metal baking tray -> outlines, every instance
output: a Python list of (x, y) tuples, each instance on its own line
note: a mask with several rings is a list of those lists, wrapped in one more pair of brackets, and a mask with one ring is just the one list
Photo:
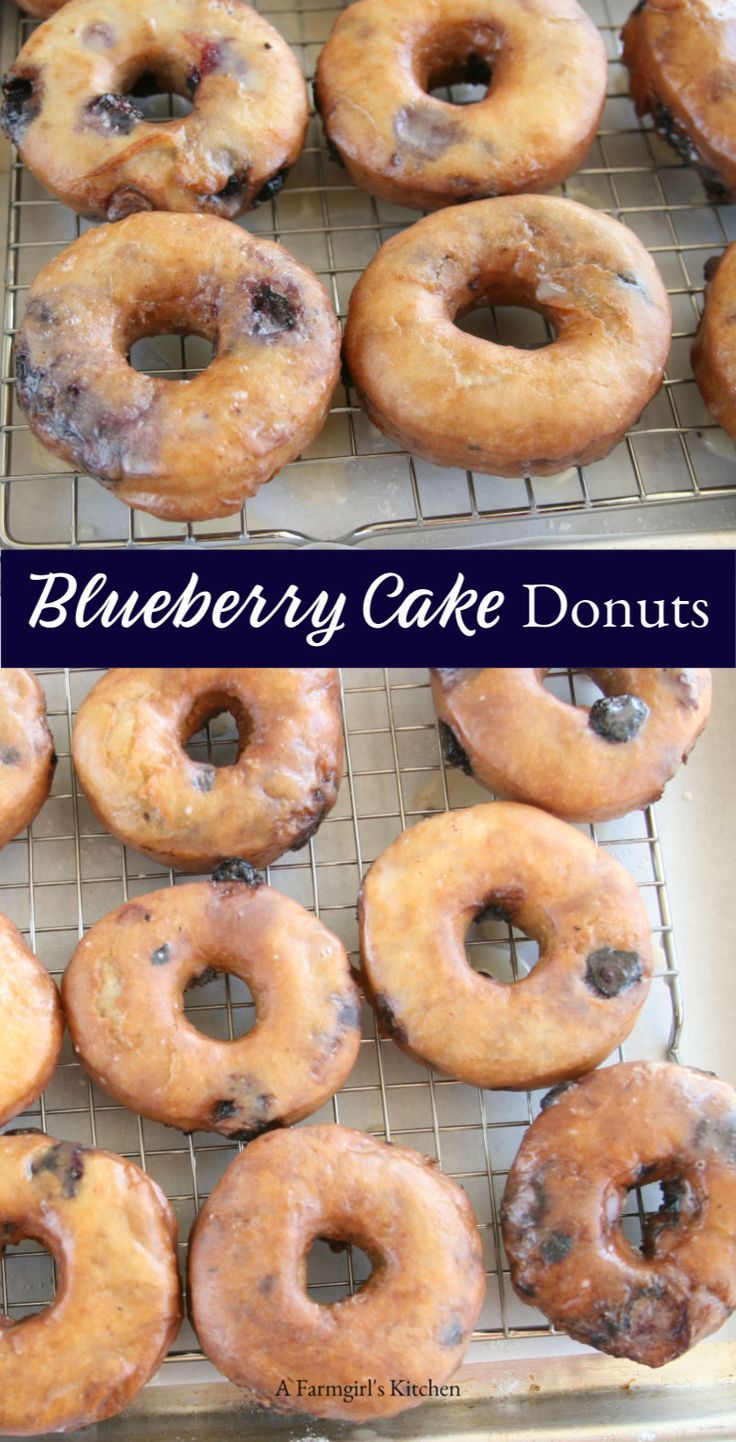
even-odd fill
[[(663, 273), (673, 304), (674, 336), (666, 382), (625, 441), (604, 461), (550, 478), (511, 480), (441, 469), (407, 455), (381, 436), (362, 413), (351, 388), (339, 387), (326, 427), (306, 452), (229, 519), (191, 524), (166, 522), (129, 509), (90, 477), (71, 474), (31, 436), (15, 403), (11, 364), (11, 339), (23, 313), (25, 292), (40, 266), (77, 236), (86, 223), (48, 196), (0, 139), (6, 294), (3, 327), (0, 487), (0, 547), (167, 545), (280, 546), (335, 543), (367, 547), (560, 545), (632, 539), (645, 546), (663, 535), (682, 545), (696, 538), (714, 543), (736, 530), (736, 450), (707, 414), (692, 377), (688, 351), (702, 301), (703, 263), (736, 235), (736, 207), (707, 205), (700, 181), (634, 112), (620, 60), (619, 30), (631, 0), (582, 0), (604, 36), (610, 60), (609, 96), (599, 132), (583, 167), (560, 188), (561, 193), (624, 220), (650, 249)], [(381, 243), (417, 218), (417, 213), (373, 198), (353, 186), (326, 151), (320, 125), (313, 115), (305, 150), (280, 196), (240, 222), (256, 233), (276, 239), (319, 274), (343, 320), (352, 286)], [(301, 58), (310, 79), (340, 6), (325, 0), (255, 0)], [(206, 364), (209, 348), (198, 338), (168, 338), (134, 346), (133, 360), (141, 369), (185, 374)], [(527, 346), (545, 342), (545, 323), (532, 312), (501, 308), (483, 315), (487, 334)], [(0, 46), (5, 70), (34, 25), (10, 0), (3, 0)], [(185, 104), (177, 97), (146, 102), (150, 113), (164, 119)], [(451, 92), (455, 101), (477, 98), (478, 91), (459, 86)]]
[[(468, 1192), (485, 1244), (488, 1297), (460, 1374), (461, 1399), (432, 1402), (389, 1422), (358, 1426), (275, 1416), (245, 1406), (242, 1395), (205, 1362), (187, 1322), (157, 1378), (122, 1416), (99, 1426), (100, 1438), (250, 1439), (265, 1435), (315, 1442), (325, 1437), (391, 1437), (638, 1438), (640, 1442), (689, 1437), (687, 1413), (697, 1418), (698, 1436), (736, 1438), (736, 1341), (710, 1341), (660, 1373), (598, 1355), (552, 1332), (544, 1318), (513, 1294), (499, 1232), (498, 1210), (509, 1166), (543, 1093), (483, 1092), (436, 1075), (378, 1035), (372, 1010), (364, 1008), (361, 1053), (353, 1073), (334, 1100), (302, 1125), (334, 1120), (407, 1145), (431, 1156)], [(306, 849), (285, 857), (269, 869), (269, 882), (319, 914), (357, 959), (356, 898), (362, 872), (400, 831), (426, 815), (490, 798), (474, 781), (443, 764), (426, 671), (369, 669), (342, 673), (347, 766), (337, 805)], [(124, 900), (186, 879), (118, 843), (95, 820), (74, 775), (68, 741), (75, 711), (99, 672), (41, 671), (59, 758), (52, 794), (30, 829), (0, 852), (0, 910), (15, 921), (57, 981), (84, 929)], [(182, 1269), (191, 1220), (239, 1147), (212, 1133), (186, 1136), (121, 1108), (85, 1075), (66, 1038), (60, 1066), (38, 1105), (8, 1126), (39, 1125), (56, 1137), (110, 1148), (137, 1161), (164, 1187), (179, 1214)], [(628, 1057), (677, 1057), (683, 1023), (683, 1000), (657, 814), (652, 808), (586, 830), (625, 864), (639, 884), (651, 923), (657, 972), (648, 1001), (625, 1050)], [(43, 1306), (54, 1294), (51, 1258), (27, 1241), (0, 1261), (0, 1308), (16, 1319)], [(222, 1039), (240, 1034), (254, 1021), (251, 997), (242, 982), (222, 976), (187, 993), (187, 1013), (199, 1028)], [(467, 951), (474, 966), (510, 981), (534, 964), (536, 945), (498, 921), (472, 928)], [(334, 1253), (320, 1243), (310, 1257), (309, 1277), (314, 1297), (326, 1303), (343, 1297), (364, 1274), (361, 1254)], [(223, 765), (235, 757), (236, 730), (225, 714), (191, 742), (192, 755)], [(566, 669), (552, 672), (547, 683), (562, 698), (584, 703), (595, 693), (588, 679)], [(624, 1227), (636, 1243), (643, 1209), (659, 1206), (657, 1188), (630, 1196)], [(714, 1066), (710, 1053), (697, 1061)]]

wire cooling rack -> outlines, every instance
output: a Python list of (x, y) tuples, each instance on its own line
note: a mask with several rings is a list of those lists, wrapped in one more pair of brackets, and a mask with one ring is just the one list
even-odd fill
[[(126, 507), (90, 477), (70, 474), (32, 438), (15, 403), (10, 359), (12, 338), (23, 312), (26, 289), (39, 268), (86, 227), (72, 212), (51, 199), (13, 156), (8, 180), (7, 225), (7, 296), (4, 320), (0, 473), (0, 545), (18, 547), (148, 544), (277, 545), (336, 542), (367, 546), (420, 545), (508, 545), (668, 533), (736, 529), (736, 455), (732, 444), (709, 418), (692, 378), (688, 352), (702, 300), (703, 263), (736, 235), (736, 208), (707, 205), (700, 181), (634, 112), (620, 60), (619, 30), (631, 0), (582, 0), (603, 34), (610, 59), (609, 95), (600, 130), (583, 167), (560, 188), (562, 193), (625, 221), (651, 250), (668, 286), (674, 311), (674, 341), (665, 385), (624, 442), (604, 461), (551, 478), (508, 480), (435, 467), (401, 453), (368, 422), (349, 386), (339, 388), (330, 417), (315, 443), (231, 519), (191, 524), (164, 522)], [(253, 232), (276, 239), (319, 274), (343, 320), (353, 285), (382, 242), (417, 218), (417, 213), (374, 199), (353, 186), (325, 149), (320, 124), (312, 115), (306, 148), (280, 196), (242, 221)], [(254, 0), (297, 52), (309, 79), (340, 6), (321, 0)], [(168, 338), (136, 346), (132, 360), (142, 369), (186, 375), (207, 364), (208, 348), (195, 338)], [(490, 336), (525, 347), (548, 340), (544, 321), (532, 312), (501, 308), (477, 313)], [(4, 64), (9, 64), (34, 24), (4, 0)], [(147, 104), (151, 118), (180, 113), (183, 101), (160, 98)], [(453, 87), (455, 101), (478, 98), (478, 88)]]
[[(269, 870), (269, 882), (319, 914), (357, 960), (356, 900), (362, 872), (403, 829), (430, 814), (490, 799), (470, 778), (443, 765), (427, 672), (370, 669), (342, 673), (347, 765), (338, 803), (307, 848), (283, 858)], [(373, 1011), (364, 1006), (360, 1059), (338, 1096), (307, 1122), (336, 1121), (412, 1147), (432, 1157), (467, 1191), (484, 1239), (488, 1283), (486, 1301), (469, 1357), (483, 1354), (483, 1345), (497, 1339), (537, 1339), (550, 1333), (544, 1317), (514, 1297), (499, 1232), (499, 1208), (507, 1172), (543, 1093), (484, 1092), (437, 1076), (378, 1034)], [(187, 880), (115, 841), (93, 816), (76, 779), (70, 757), (70, 734), (76, 709), (99, 672), (41, 671), (59, 759), (52, 794), (30, 829), (0, 852), (0, 909), (18, 925), (57, 981), (85, 929), (128, 898)], [(7, 1124), (40, 1126), (55, 1137), (113, 1149), (143, 1166), (169, 1194), (180, 1219), (180, 1255), (184, 1272), (187, 1237), (196, 1212), (239, 1148), (214, 1133), (184, 1134), (139, 1117), (117, 1104), (85, 1075), (66, 1038), (59, 1068), (37, 1107)], [(628, 1057), (676, 1055), (684, 1015), (655, 813), (651, 809), (587, 829), (600, 846), (610, 848), (636, 878), (651, 922), (656, 973), (648, 1001), (626, 1048)], [(53, 1264), (35, 1242), (27, 1241), (0, 1254), (0, 1307), (15, 1320), (44, 1306), (54, 1295)], [(244, 1033), (255, 1019), (251, 995), (241, 981), (221, 975), (187, 993), (187, 1015), (203, 1032), (225, 1039)], [(537, 945), (499, 921), (487, 921), (470, 929), (467, 955), (475, 967), (508, 982), (525, 974), (536, 960)], [(353, 1247), (339, 1253), (319, 1242), (310, 1257), (309, 1280), (313, 1296), (323, 1302), (337, 1301), (367, 1276), (368, 1260)], [(223, 713), (190, 743), (193, 756), (226, 765), (236, 759), (237, 735), (233, 720)], [(598, 693), (586, 677), (563, 669), (549, 673), (547, 685), (564, 700), (586, 705)], [(636, 1245), (644, 1213), (660, 1205), (657, 1187), (631, 1195), (623, 1227)], [(185, 1322), (168, 1364), (201, 1359), (190, 1325)]]

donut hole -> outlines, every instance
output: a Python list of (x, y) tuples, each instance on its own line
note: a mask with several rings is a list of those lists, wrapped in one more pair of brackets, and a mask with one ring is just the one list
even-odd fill
[(589, 674), (584, 671), (561, 668), (550, 668), (543, 673), (542, 682), (544, 688), (557, 699), (567, 704), (588, 708), (604, 695), (603, 690)]
[(193, 103), (186, 76), (177, 69), (164, 63), (155, 69), (142, 67), (125, 79), (125, 99), (135, 103), (148, 123), (164, 123), (182, 118), (192, 111)]
[(128, 357), (130, 366), (139, 372), (167, 380), (186, 380), (208, 367), (214, 358), (215, 348), (212, 340), (192, 332), (178, 334), (174, 333), (142, 338), (133, 343)]
[(219, 1041), (238, 1040), (252, 1030), (257, 1020), (255, 999), (246, 981), (222, 968), (208, 966), (205, 970), (190, 979), (184, 990), (184, 1013), (188, 1022), (201, 1034)]
[(305, 1286), (311, 1300), (323, 1306), (335, 1305), (349, 1296), (365, 1288), (373, 1276), (377, 1261), (353, 1239), (337, 1236), (332, 1237), (320, 1236), (313, 1240), (304, 1259)]
[[(19, 1236), (16, 1232), (13, 1241), (0, 1246), (0, 1316), (6, 1315), (11, 1323), (15, 1324), (46, 1310), (53, 1303), (57, 1289), (56, 1265), (53, 1255), (42, 1239), (26, 1233)], [(0, 1219), (0, 1238), (3, 1233), (3, 1225)]]
[(622, 1232), (630, 1247), (647, 1260), (654, 1260), (663, 1253), (663, 1241), (672, 1235), (673, 1230), (683, 1227), (696, 1220), (701, 1213), (702, 1203), (698, 1189), (684, 1169), (672, 1164), (654, 1165), (640, 1168), (642, 1177), (627, 1187), (619, 1219)]
[(495, 344), (530, 351), (540, 349), (554, 342), (555, 335), (551, 326), (542, 313), (533, 306), (492, 304), (484, 302), (463, 311), (454, 317), (454, 325), (465, 333)]
[(251, 739), (253, 728), (251, 718), (238, 698), (220, 694), (199, 697), (185, 719), (180, 735), (182, 748), (192, 760), (202, 767), (202, 774), (194, 779), (200, 790), (211, 790), (211, 769), (236, 765)]
[(471, 921), (465, 937), (465, 951), (468, 964), (479, 975), (503, 984), (513, 984), (529, 975), (540, 958), (540, 947), (538, 942), (506, 919), (502, 902), (495, 904), (491, 900), (487, 907)]
[(494, 64), (499, 43), (499, 36), (490, 26), (481, 24), (458, 24), (460, 25), (435, 27), (425, 36), (414, 57), (416, 79), (421, 89), (434, 98), (452, 105), (465, 105), (479, 103), (488, 95), (492, 85)]

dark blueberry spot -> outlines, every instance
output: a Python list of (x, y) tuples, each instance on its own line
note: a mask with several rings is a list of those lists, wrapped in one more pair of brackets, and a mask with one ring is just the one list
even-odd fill
[(341, 997), (337, 995), (330, 998), (336, 1004), (336, 1013), (335, 1022), (340, 1031), (350, 1031), (356, 1029), (360, 1023), (360, 1007), (357, 999), (350, 997)]
[(202, 80), (202, 74), (198, 67), (191, 65), (188, 69), (185, 83), (188, 91), (191, 96), (195, 94)]
[(661, 1169), (659, 1162), (644, 1164), (640, 1164), (637, 1168), (635, 1176), (635, 1181), (636, 1185), (644, 1185), (653, 1180), (659, 1173)]
[(40, 97), (37, 90), (36, 78), (30, 75), (16, 76), (8, 73), (1, 82), (3, 101), (0, 111), (0, 125), (8, 138), (15, 143), (20, 142), (30, 124), (38, 114), (40, 109)]
[[(314, 818), (291, 844), (290, 850), (295, 851), (303, 849), (317, 832), (329, 807), (326, 803), (324, 790), (320, 787), (316, 787), (312, 795), (312, 805), (316, 813)], [(330, 784), (334, 786), (335, 778), (333, 774), (329, 778)]]
[(97, 49), (108, 49), (115, 43), (115, 35), (110, 26), (103, 22), (99, 21), (88, 24), (82, 34), (82, 43), (86, 46)]
[(439, 727), (442, 752), (445, 762), (452, 767), (459, 767), (467, 776), (472, 776), (473, 772), (472, 765), (468, 756), (452, 730), (444, 721), (439, 721)]
[(217, 1101), (213, 1109), (213, 1119), (217, 1122), (230, 1118), (238, 1111), (238, 1105), (234, 1100), (228, 1099)]
[(12, 766), (18, 764), (21, 759), (21, 754), (15, 747), (8, 747), (0, 749), (0, 761), (3, 765)]
[(374, 1008), (380, 1021), (387, 1034), (400, 1044), (406, 1044), (408, 1040), (408, 1035), (403, 1025), (399, 1022), (389, 1001), (385, 995), (378, 993), (375, 999)]
[(152, 952), (150, 958), (152, 964), (158, 966), (166, 964), (171, 958), (172, 954), (172, 950), (168, 942), (164, 944)]
[(731, 1165), (736, 1166), (736, 1117), (728, 1118), (715, 1118), (703, 1117), (698, 1121), (693, 1134), (694, 1145), (698, 1148), (714, 1150), (718, 1153)]
[(262, 1277), (257, 1284), (257, 1291), (262, 1295), (268, 1295), (272, 1293), (277, 1283), (277, 1278), (275, 1274), (270, 1273)]
[(263, 186), (256, 196), (254, 203), (254, 207), (274, 198), (280, 192), (284, 185), (289, 170), (285, 168), (273, 175)]
[(593, 731), (607, 741), (614, 743), (621, 743), (629, 741), (638, 733), (649, 713), (648, 705), (636, 697), (625, 695), (598, 698), (591, 707), (589, 714), (589, 725)]
[(203, 987), (217, 979), (218, 973), (216, 968), (211, 966), (206, 966), (198, 972), (193, 974), (185, 983), (184, 990), (189, 990), (196, 987)]
[(701, 1209), (699, 1199), (687, 1178), (676, 1176), (661, 1181), (662, 1202), (657, 1213), (646, 1217), (642, 1245), (642, 1254), (649, 1259), (655, 1255), (657, 1243), (660, 1233), (686, 1222), (691, 1222), (700, 1215)]
[(607, 946), (599, 949), (587, 957), (585, 979), (589, 986), (603, 996), (609, 998), (616, 996), (642, 979), (642, 966), (640, 957), (636, 953), (617, 950)]
[(488, 86), (491, 78), (491, 68), (487, 60), (477, 53), (471, 53), (464, 64), (462, 78), (465, 83), (472, 85), (481, 85)]
[(465, 1334), (461, 1319), (457, 1317), (444, 1326), (440, 1332), (438, 1340), (441, 1346), (449, 1348), (454, 1348), (461, 1344)]
[(56, 325), (57, 317), (48, 302), (40, 297), (34, 297), (27, 302), (24, 319), (26, 321), (32, 320), (43, 326)]
[(254, 288), (251, 299), (252, 330), (255, 335), (268, 337), (296, 329), (298, 322), (298, 309), (289, 297), (265, 282), (259, 282)]
[(574, 1238), (569, 1234), (559, 1231), (553, 1231), (541, 1242), (539, 1250), (544, 1261), (547, 1265), (558, 1263), (567, 1257), (573, 1245)]
[(203, 46), (200, 57), (199, 64), (199, 70), (202, 77), (209, 75), (218, 69), (222, 62), (222, 47), (220, 42), (208, 42)]
[(31, 1169), (34, 1176), (46, 1171), (58, 1176), (63, 1197), (70, 1199), (77, 1195), (78, 1185), (84, 1173), (84, 1163), (81, 1149), (67, 1142), (61, 1142), (54, 1145), (40, 1157), (33, 1161)]
[(228, 178), (225, 184), (216, 194), (217, 198), (228, 200), (233, 199), (242, 195), (247, 185), (248, 179), (248, 170), (240, 172), (234, 173)]
[(540, 1101), (540, 1108), (543, 1112), (555, 1104), (561, 1096), (576, 1084), (572, 1081), (563, 1081), (551, 1088)]
[(523, 1296), (529, 1298), (534, 1298), (536, 1295), (536, 1288), (532, 1285), (516, 1281), (515, 1284), (515, 1290)]
[(216, 768), (211, 765), (202, 764), (198, 766), (194, 778), (193, 783), (196, 789), (204, 793), (210, 792), (214, 785), (216, 777)]
[(241, 858), (231, 858), (222, 862), (215, 870), (212, 875), (212, 881), (216, 883), (237, 882), (242, 883), (252, 888), (256, 888), (264, 884), (263, 879), (250, 862)]
[(144, 113), (130, 97), (118, 94), (106, 93), (88, 102), (85, 108), (86, 113), (97, 128), (103, 131), (126, 135), (144, 118)]
[(264, 48), (268, 50), (269, 50), (273, 49), (273, 45), (269, 42), (265, 42), (264, 44)]

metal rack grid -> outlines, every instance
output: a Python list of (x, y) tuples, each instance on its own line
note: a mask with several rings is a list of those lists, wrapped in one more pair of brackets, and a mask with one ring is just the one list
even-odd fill
[[(708, 205), (699, 180), (634, 112), (620, 60), (619, 30), (630, 0), (583, 0), (603, 34), (610, 59), (609, 96), (598, 135), (584, 166), (558, 190), (629, 224), (652, 252), (664, 275), (674, 307), (674, 337), (666, 383), (631, 432), (607, 460), (554, 477), (512, 481), (432, 466), (408, 456), (382, 437), (362, 413), (349, 386), (339, 388), (324, 431), (306, 452), (230, 519), (191, 524), (166, 522), (129, 509), (91, 478), (71, 474), (33, 439), (15, 403), (10, 351), (29, 283), (42, 264), (76, 237), (87, 224), (49, 197), (13, 156), (9, 173), (0, 460), (0, 545), (13, 547), (177, 544), (294, 546), (331, 541), (364, 546), (419, 545), (505, 545), (736, 528), (736, 466), (733, 446), (708, 415), (692, 378), (688, 351), (702, 301), (703, 264), (736, 235), (736, 208)], [(343, 320), (352, 286), (382, 241), (417, 218), (417, 213), (374, 199), (354, 187), (326, 151), (320, 125), (312, 116), (305, 151), (280, 196), (240, 222), (253, 231), (280, 241), (319, 274)], [(255, 0), (300, 56), (308, 78), (340, 7), (324, 0)], [(135, 363), (146, 369), (186, 375), (206, 364), (207, 352), (195, 338), (145, 343)], [(540, 316), (506, 308), (482, 315), (490, 336), (526, 346), (544, 343), (549, 336)], [(3, 59), (9, 64), (34, 24), (5, 0)], [(478, 98), (478, 89), (454, 87), (453, 100)], [(148, 108), (161, 119), (172, 113), (160, 98)]]
[[(357, 961), (356, 897), (362, 872), (398, 833), (424, 816), (490, 798), (472, 779), (443, 765), (427, 672), (370, 670), (343, 673), (346, 768), (338, 803), (306, 850), (282, 858), (268, 873), (271, 883), (320, 915)], [(375, 1014), (364, 1005), (361, 1055), (345, 1086), (328, 1106), (301, 1125), (334, 1120), (413, 1147), (435, 1158), (468, 1192), (484, 1239), (488, 1279), (487, 1298), (469, 1358), (497, 1338), (538, 1339), (551, 1331), (542, 1316), (516, 1298), (510, 1286), (499, 1230), (499, 1206), (508, 1169), (543, 1093), (484, 1092), (441, 1077), (410, 1059), (377, 1031)], [(52, 794), (29, 830), (0, 852), (0, 910), (15, 920), (57, 981), (82, 933), (102, 915), (129, 898), (186, 879), (119, 844), (94, 818), (72, 770), (69, 739), (75, 711), (99, 672), (42, 671), (59, 759)], [(39, 1104), (8, 1126), (38, 1125), (59, 1138), (115, 1149), (143, 1166), (165, 1188), (179, 1215), (182, 1268), (188, 1233), (196, 1211), (239, 1147), (214, 1133), (184, 1134), (132, 1114), (93, 1083), (75, 1058), (67, 1036), (59, 1068)], [(627, 1047), (628, 1056), (676, 1056), (684, 1013), (655, 815), (649, 810), (587, 829), (599, 845), (610, 848), (636, 877), (651, 922), (657, 971), (648, 1002)], [(29, 1240), (0, 1256), (0, 1308), (16, 1319), (47, 1304), (54, 1292), (52, 1259)], [(250, 993), (239, 980), (221, 975), (187, 994), (187, 1013), (200, 1030), (224, 1038), (241, 1035), (254, 1020)], [(470, 963), (507, 981), (522, 975), (534, 964), (536, 945), (499, 921), (484, 921), (468, 934)], [(367, 1275), (365, 1258), (353, 1248), (337, 1253), (320, 1242), (310, 1258), (309, 1278), (314, 1297), (324, 1302), (336, 1301)], [(223, 714), (192, 742), (192, 754), (220, 765), (234, 761), (237, 745), (234, 721)], [(587, 705), (598, 692), (586, 676), (563, 670), (550, 672), (547, 685), (566, 701)], [(645, 1211), (656, 1210), (660, 1199), (657, 1186), (632, 1194), (623, 1227), (635, 1245)], [(201, 1359), (195, 1336), (186, 1322), (167, 1364)]]

